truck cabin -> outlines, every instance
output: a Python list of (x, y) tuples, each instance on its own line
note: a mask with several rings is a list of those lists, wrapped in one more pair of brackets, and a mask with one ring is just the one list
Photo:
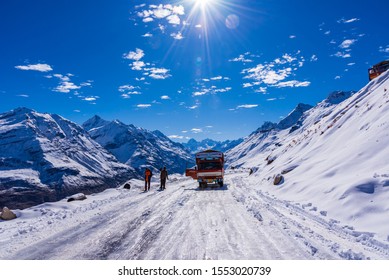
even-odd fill
[(370, 67), (368, 71), (369, 77), (369, 81), (370, 81), (375, 78), (382, 74), (384, 72), (389, 69), (389, 60), (386, 60), (374, 65), (371, 69)]
[(198, 164), (198, 170), (215, 170), (215, 169), (219, 170), (223, 168), (221, 161), (205, 161)]

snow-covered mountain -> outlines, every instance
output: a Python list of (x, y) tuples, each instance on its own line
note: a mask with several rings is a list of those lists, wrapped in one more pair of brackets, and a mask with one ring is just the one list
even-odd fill
[(151, 131), (131, 125), (125, 124), (117, 120), (111, 121), (105, 121), (98, 116), (94, 116), (82, 125), (89, 133), (93, 139), (99, 143), (109, 151), (121, 162), (133, 167), (139, 174), (143, 174), (145, 167), (150, 167), (156, 171), (165, 165), (170, 173), (183, 173), (186, 167), (194, 164), (194, 159), (186, 149), (180, 144), (172, 141), (160, 131)]
[(25, 108), (18, 108), (9, 112), (0, 115), (0, 206), (4, 206), (22, 208), (48, 201), (55, 201), (64, 197), (81, 191), (88, 193), (99, 191), (110, 187), (114, 187), (130, 178), (135, 176), (134, 170), (128, 166), (118, 162), (115, 158), (96, 142), (92, 140), (83, 128), (55, 114), (44, 114)]
[(192, 138), (186, 143), (181, 144), (193, 154), (194, 154), (198, 152), (210, 149), (212, 150), (216, 150), (224, 152), (231, 149), (244, 141), (243, 140), (242, 138), (235, 140), (217, 141), (210, 139), (205, 139), (201, 141), (196, 141), (196, 140)]
[[(359, 226), (359, 230), (374, 231), (389, 237), (389, 225), (388, 221), (389, 209), (387, 202), (389, 197), (389, 71), (373, 80), (358, 92), (334, 92), (329, 97), (312, 108), (303, 112), (300, 118), (284, 127), (266, 124), (266, 129), (261, 128), (252, 134), (242, 143), (227, 153), (226, 158), (230, 166), (253, 168), (255, 172), (250, 180), (258, 187), (286, 200), (298, 202), (304, 205), (315, 205), (312, 210), (322, 209), (321, 214), (328, 215), (341, 221)], [(276, 186), (272, 182), (276, 174), (283, 174), (283, 179), (280, 185)]]

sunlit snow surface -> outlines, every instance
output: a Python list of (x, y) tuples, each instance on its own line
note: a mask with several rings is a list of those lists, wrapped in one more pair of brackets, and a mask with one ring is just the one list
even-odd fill
[(143, 193), (143, 181), (131, 180), (131, 190), (122, 188), (110, 189), (98, 194), (88, 196), (86, 200), (66, 202), (66, 199), (55, 203), (47, 203), (16, 212), (18, 219), (0, 222), (0, 259), (192, 259), (368, 259), (389, 259), (389, 243), (376, 240), (373, 234), (352, 229), (352, 225), (346, 224), (320, 214), (320, 209), (312, 210), (317, 205), (308, 203), (304, 205), (279, 199), (268, 193), (261, 190), (258, 184), (249, 184), (247, 169), (227, 172), (224, 186), (200, 190), (197, 183), (191, 179), (176, 175), (168, 179), (166, 191), (158, 191), (158, 180), (152, 182), (151, 191)]
[[(252, 134), (245, 142), (228, 152), (227, 156), (230, 166), (253, 167), (256, 171), (248, 182), (255, 188), (270, 192), (280, 198), (303, 204), (312, 204), (313, 211), (322, 211), (329, 217), (352, 225), (359, 230), (376, 233), (380, 240), (389, 240), (389, 203), (389, 130), (389, 71), (374, 80), (358, 92), (339, 104), (332, 104), (331, 100), (325, 100), (305, 113), (304, 120), (300, 128), (291, 133), (286, 130)], [(278, 186), (273, 186), (273, 177), (277, 174), (289, 169), (294, 169), (288, 173), (284, 174), (284, 183)], [(275, 160), (269, 165), (266, 160), (269, 156)]]

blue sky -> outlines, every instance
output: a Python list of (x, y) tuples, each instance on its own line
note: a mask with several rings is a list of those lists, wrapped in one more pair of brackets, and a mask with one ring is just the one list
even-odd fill
[(126, 123), (152, 130), (158, 129), (176, 141), (187, 141), (190, 137), (199, 140), (206, 138), (221, 140), (245, 137), (267, 120), (276, 122), (286, 115), (300, 102), (314, 105), (335, 90), (358, 90), (368, 82), (367, 69), (374, 64), (389, 58), (389, 19), (386, 15), (389, 5), (389, 1), (342, 1), (230, 0), (135, 1), (47, 0), (34, 1), (16, 0), (0, 2), (0, 113), (22, 106), (42, 112), (57, 113), (79, 124), (96, 114), (108, 120), (118, 119)]

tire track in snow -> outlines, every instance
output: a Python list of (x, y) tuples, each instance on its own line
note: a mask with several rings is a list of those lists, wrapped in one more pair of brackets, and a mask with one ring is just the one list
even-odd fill
[[(269, 223), (281, 228), (288, 239), (297, 241), (311, 253), (312, 258), (327, 259), (366, 259), (370, 258), (375, 259), (387, 258), (389, 254), (389, 247), (361, 233), (351, 232), (342, 228), (334, 223), (325, 221), (325, 220), (303, 209), (288, 202), (279, 200), (264, 194), (253, 186), (247, 186), (242, 177), (237, 177), (232, 179), (235, 185), (240, 185), (241, 190), (236, 192), (237, 200), (244, 204), (253, 215), (258, 215), (263, 216), (264, 223)], [(255, 204), (254, 206), (249, 204)]]

